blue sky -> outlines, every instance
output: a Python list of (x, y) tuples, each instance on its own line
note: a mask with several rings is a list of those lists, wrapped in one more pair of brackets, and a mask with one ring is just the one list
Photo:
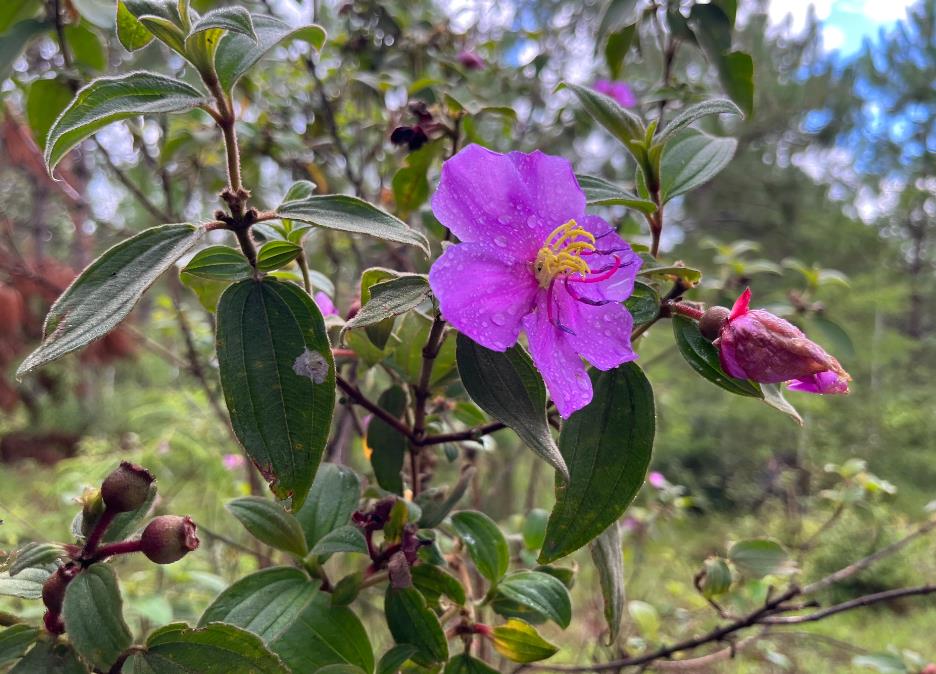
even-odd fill
[(770, 8), (771, 17), (775, 23), (780, 23), (788, 13), (793, 17), (792, 28), (793, 32), (798, 32), (805, 23), (811, 5), (814, 10), (822, 25), (823, 38), (826, 51), (839, 51), (842, 56), (847, 56), (859, 50), (865, 37), (875, 38), (881, 27), (888, 26), (905, 17), (907, 9), (915, 0), (772, 0)]

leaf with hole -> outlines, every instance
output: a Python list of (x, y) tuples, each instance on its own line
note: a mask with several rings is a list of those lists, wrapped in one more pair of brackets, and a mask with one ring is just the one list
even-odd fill
[(549, 563), (578, 549), (597, 537), (623, 514), (643, 484), (650, 461), (655, 429), (655, 413), (653, 391), (647, 378), (635, 363), (627, 363), (613, 370), (591, 373), (594, 391), (593, 402), (571, 416), (561, 430), (559, 446), (570, 470), (569, 482), (556, 481), (556, 503), (550, 516), (545, 540), (539, 558), (540, 563)]
[(126, 317), (146, 290), (189, 249), (202, 237), (204, 230), (188, 223), (158, 226), (148, 229), (106, 251), (82, 272), (53, 304), (45, 320), (42, 344), (22, 362), (17, 371), (18, 378), (44, 365), (84, 346), (108, 333)]
[(322, 315), (312, 299), (297, 286), (267, 277), (260, 281), (247, 280), (236, 283), (225, 290), (218, 305), (217, 350), (222, 388), (236, 435), (279, 499), (292, 499), (291, 510), (300, 508), (311, 486), (328, 438), (335, 399), (335, 367)]

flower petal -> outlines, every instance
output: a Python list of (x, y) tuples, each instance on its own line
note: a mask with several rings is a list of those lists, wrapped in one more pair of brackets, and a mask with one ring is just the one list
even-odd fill
[(848, 378), (841, 375), (833, 371), (827, 371), (793, 380), (787, 384), (788, 389), (795, 391), (820, 394), (847, 394), (849, 391)]
[(570, 220), (584, 217), (585, 199), (567, 160), (537, 152), (529, 154), (514, 152), (507, 155), (490, 151), (477, 145), (469, 145), (443, 164), (441, 181), (432, 199), (432, 210), (436, 217), (462, 241), (483, 244), (505, 258), (532, 261), (550, 231)]
[(608, 370), (638, 358), (631, 345), (630, 336), (634, 321), (627, 309), (617, 301), (598, 306), (590, 305), (574, 299), (559, 282), (554, 287), (554, 300), (555, 304), (553, 317), (572, 332), (565, 333), (564, 337), (576, 352), (600, 370)]
[(528, 335), (530, 353), (535, 365), (543, 376), (547, 389), (561, 416), (566, 419), (574, 412), (588, 404), (592, 398), (592, 386), (584, 364), (567, 339), (569, 335), (550, 322), (546, 306), (546, 292), (541, 290), (537, 296), (536, 311), (523, 318), (523, 326)]
[(535, 278), (525, 262), (506, 262), (481, 244), (463, 243), (448, 247), (440, 258), (432, 265), (429, 275), (430, 286), (439, 303), (442, 314), (455, 328), (483, 346), (496, 351), (504, 351), (516, 343), (521, 326), (521, 319), (532, 310), (538, 287)]
[(750, 288), (746, 288), (733, 305), (731, 312), (728, 318), (729, 322), (747, 313), (749, 309), (750, 302), (752, 294)]

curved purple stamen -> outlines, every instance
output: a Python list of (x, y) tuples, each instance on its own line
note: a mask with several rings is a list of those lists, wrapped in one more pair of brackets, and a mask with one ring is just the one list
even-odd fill
[[(547, 296), (546, 300), (547, 308), (547, 318), (550, 323), (567, 334), (575, 335), (576, 333), (559, 321), (558, 317), (554, 318), (553, 311), (553, 292), (555, 281), (552, 281), (547, 290)], [(558, 313), (558, 301), (556, 304), (556, 310)]]
[(570, 277), (564, 278), (565, 289), (573, 299), (579, 302), (593, 306), (602, 306), (613, 302), (611, 300), (594, 300), (589, 298), (583, 297), (571, 286), (569, 284)]
[(592, 273), (597, 275), (586, 278), (577, 278), (567, 277), (571, 282), (588, 283), (595, 283), (607, 280), (613, 276), (622, 266), (622, 260), (616, 255), (614, 256), (614, 263), (609, 267)]

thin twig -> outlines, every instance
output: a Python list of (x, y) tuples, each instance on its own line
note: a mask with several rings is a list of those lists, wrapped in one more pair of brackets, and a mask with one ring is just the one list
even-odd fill
[(763, 619), (760, 623), (768, 625), (795, 625), (819, 621), (836, 614), (864, 607), (905, 597), (922, 596), (936, 593), (936, 585), (929, 584), (920, 586), (905, 588), (899, 588), (861, 596), (805, 615), (797, 616), (787, 616)]

